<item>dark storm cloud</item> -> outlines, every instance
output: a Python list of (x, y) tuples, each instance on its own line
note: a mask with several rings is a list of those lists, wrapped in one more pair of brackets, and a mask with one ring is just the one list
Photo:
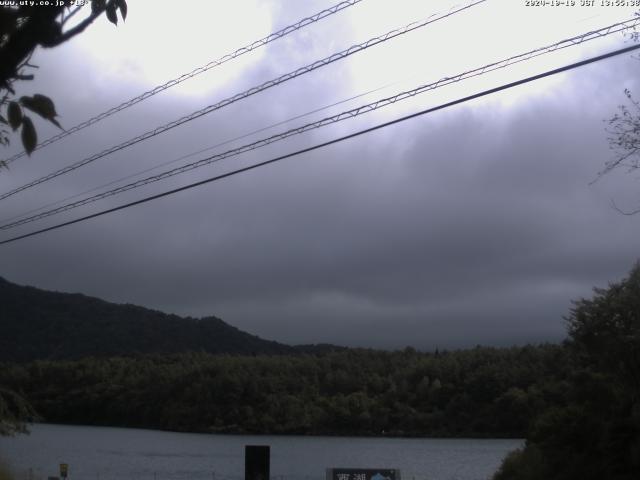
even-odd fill
[[(589, 295), (591, 287), (622, 277), (638, 255), (639, 218), (621, 216), (610, 208), (609, 197), (633, 199), (638, 185), (625, 175), (615, 175), (588, 186), (609, 156), (602, 119), (611, 116), (638, 64), (620, 60), (566, 78), (556, 91), (536, 92), (511, 103), (498, 99), (468, 104), (149, 204), (2, 248), (2, 276), (14, 281), (62, 291), (77, 291), (119, 302), (128, 302), (186, 315), (217, 315), (232, 324), (268, 338), (295, 343), (330, 342), (362, 346), (427, 348), (556, 341), (564, 336), (563, 316), (569, 311), (571, 299)], [(344, 79), (336, 68), (308, 82), (296, 82), (198, 121), (181, 130), (103, 162), (13, 202), (9, 214), (39, 203), (48, 195), (58, 198), (94, 182), (123, 175), (336, 100)], [(51, 167), (65, 164), (65, 155), (90, 153), (128, 132), (139, 133), (149, 127), (199, 107), (202, 101), (168, 96), (88, 133), (70, 150), (63, 143), (49, 155)], [(349, 125), (278, 145), (262, 152), (187, 175), (144, 192), (150, 193), (320, 141), (356, 128)], [(248, 86), (273, 76), (291, 61), (284, 48), (267, 66), (252, 67), (239, 82)], [(16, 173), (16, 183), (42, 170), (37, 158)], [(107, 98), (93, 98), (96, 103), (116, 104), (115, 94), (106, 89)], [(56, 90), (62, 101), (74, 101)]]

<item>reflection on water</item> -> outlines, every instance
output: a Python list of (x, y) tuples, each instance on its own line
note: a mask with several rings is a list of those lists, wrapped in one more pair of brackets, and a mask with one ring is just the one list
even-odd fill
[(244, 476), (244, 445), (271, 445), (271, 475), (273, 480), (324, 480), (326, 467), (397, 468), (401, 470), (402, 480), (470, 480), (490, 478), (506, 454), (522, 444), (521, 440), (487, 439), (404, 439), (337, 437), (269, 436), (186, 434), (148, 430), (39, 424), (32, 427), (31, 435), (12, 438), (0, 438), (0, 456), (8, 462), (17, 474), (17, 480), (46, 480), (48, 476), (57, 476), (59, 463), (69, 463), (69, 480), (242, 480)]

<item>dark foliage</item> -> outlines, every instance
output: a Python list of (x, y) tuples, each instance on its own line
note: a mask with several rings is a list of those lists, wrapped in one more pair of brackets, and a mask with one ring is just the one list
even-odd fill
[(570, 337), (566, 349), (571, 375), (558, 385), (563, 401), (551, 403), (533, 422), (524, 450), (512, 454), (504, 463), (495, 480), (540, 478), (551, 479), (603, 479), (628, 480), (635, 479), (640, 471), (640, 264), (637, 264), (626, 279), (605, 289), (595, 289), (593, 299), (577, 301), (567, 319)]
[[(16, 132), (19, 128), (22, 143), (27, 153), (31, 154), (37, 147), (37, 134), (33, 121), (25, 114), (30, 111), (61, 128), (53, 101), (45, 95), (39, 94), (17, 98), (14, 83), (32, 80), (34, 76), (33, 71), (37, 67), (29, 63), (34, 52), (38, 47), (51, 48), (60, 45), (81, 33), (103, 14), (116, 26), (118, 22), (118, 12), (124, 21), (128, 11), (126, 0), (92, 0), (88, 2), (45, 2), (9, 2), (5, 5), (0, 5), (0, 145), (8, 145), (10, 130)], [(69, 28), (67, 22), (81, 10), (83, 6), (90, 3), (91, 7), (86, 17)], [(0, 167), (6, 167), (6, 163), (0, 160)]]
[(20, 433), (27, 433), (26, 422), (30, 421), (34, 421), (39, 419), (31, 406), (25, 398), (13, 391), (0, 387), (0, 436), (11, 436)]
[(525, 434), (530, 418), (554, 401), (554, 383), (561, 380), (561, 367), (565, 365), (563, 348), (548, 346), (501, 349), (477, 347), (471, 350), (435, 354), (419, 353), (412, 349), (396, 352), (351, 349), (318, 355), (268, 356), (238, 356), (199, 354), (129, 358), (85, 359), (78, 361), (39, 361), (26, 364), (0, 364), (0, 383), (25, 394), (47, 422), (143, 427), (182, 431), (270, 433), (504, 437), (520, 437)]

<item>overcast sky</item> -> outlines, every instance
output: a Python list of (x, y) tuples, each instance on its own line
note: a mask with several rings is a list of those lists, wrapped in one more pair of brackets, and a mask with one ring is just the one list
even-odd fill
[[(458, 348), (479, 344), (496, 346), (562, 340), (571, 300), (590, 296), (592, 287), (621, 279), (640, 256), (640, 216), (623, 216), (612, 208), (611, 200), (628, 211), (640, 207), (639, 174), (616, 171), (591, 184), (612, 154), (607, 144), (606, 121), (625, 100), (624, 88), (640, 93), (640, 61), (628, 54), (408, 121), (351, 140), (152, 202), (0, 247), (0, 276), (17, 283), (66, 292), (78, 292), (118, 303), (131, 303), (182, 315), (214, 315), (243, 330), (284, 343), (329, 343), (375, 347)], [(527, 7), (524, 0), (490, 1), (251, 97), (0, 202), (1, 221), (234, 138), (370, 91), (375, 91), (174, 164), (179, 165), (421, 85), (632, 17), (634, 10), (611, 7)], [(115, 27), (103, 19), (66, 45), (35, 55), (36, 80), (22, 85), (22, 94), (44, 93), (55, 99), (62, 125), (66, 128), (337, 2), (333, 0), (153, 1), (131, 0), (127, 21)], [(0, 190), (4, 192), (199, 109), (394, 28), (450, 8), (454, 2), (364, 0), (357, 5), (168, 90), (13, 164), (0, 175)], [(409, 101), (330, 126), (54, 217), (0, 233), (2, 239), (82, 216), (306, 147), (507, 82), (631, 44), (620, 33), (418, 96)], [(37, 123), (41, 139), (56, 133), (55, 127)], [(17, 137), (2, 157), (19, 151)]]

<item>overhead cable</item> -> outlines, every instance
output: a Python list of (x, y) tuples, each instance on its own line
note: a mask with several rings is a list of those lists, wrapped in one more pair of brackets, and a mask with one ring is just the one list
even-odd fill
[(281, 133), (220, 153), (193, 162), (89, 197), (12, 222), (0, 226), (0, 230), (6, 230), (39, 220), (109, 197), (165, 179), (228, 158), (257, 149), (278, 141), (373, 111), (426, 92), (467, 79), (478, 76), (546, 54), (608, 35), (640, 25), (640, 19), (636, 18), (617, 23), (600, 29), (557, 42), (548, 46), (542, 47), (448, 77), (443, 78), (437, 81), (372, 102), (308, 124), (293, 128)]
[(411, 23), (404, 26), (350, 47), (340, 52), (334, 54), (259, 85), (209, 106), (142, 134), (118, 145), (114, 146), (40, 178), (0, 195), (0, 201), (20, 192), (82, 167), (101, 158), (158, 135), (183, 124), (196, 119), (233, 103), (310, 72), (387, 41), (468, 9), (476, 5), (486, 2), (488, 0), (476, 0), (462, 6), (457, 6), (445, 13), (431, 15), (427, 19)]
[[(311, 16), (302, 19), (297, 22), (249, 44), (180, 76), (166, 82), (91, 118), (41, 142), (34, 149), (39, 150), (104, 119), (185, 81), (242, 55), (250, 52), (336, 13), (358, 3), (363, 0), (345, 0), (327, 9), (321, 11)], [(23, 151), (8, 158), (4, 161), (7, 165), (27, 154)]]
[(262, 127), (190, 153), (181, 156), (145, 169), (108, 182), (81, 192), (47, 204), (43, 206), (29, 210), (5, 219), (0, 220), (0, 225), (28, 215), (54, 206), (82, 196), (122, 182), (169, 165), (237, 141), (288, 123), (293, 121), (348, 102), (371, 94), (385, 89), (399, 82), (392, 82), (370, 90), (312, 110), (266, 126)]
[(35, 231), (0, 241), (0, 245), (6, 244), (95, 218), (111, 213), (162, 198), (168, 196), (261, 167), (338, 143), (427, 114), (463, 103), (511, 88), (609, 58), (634, 51), (640, 48), (640, 44), (624, 48), (531, 76), (452, 101), (386, 122), (340, 137), (258, 163), (177, 188), (147, 197), (128, 203)]

